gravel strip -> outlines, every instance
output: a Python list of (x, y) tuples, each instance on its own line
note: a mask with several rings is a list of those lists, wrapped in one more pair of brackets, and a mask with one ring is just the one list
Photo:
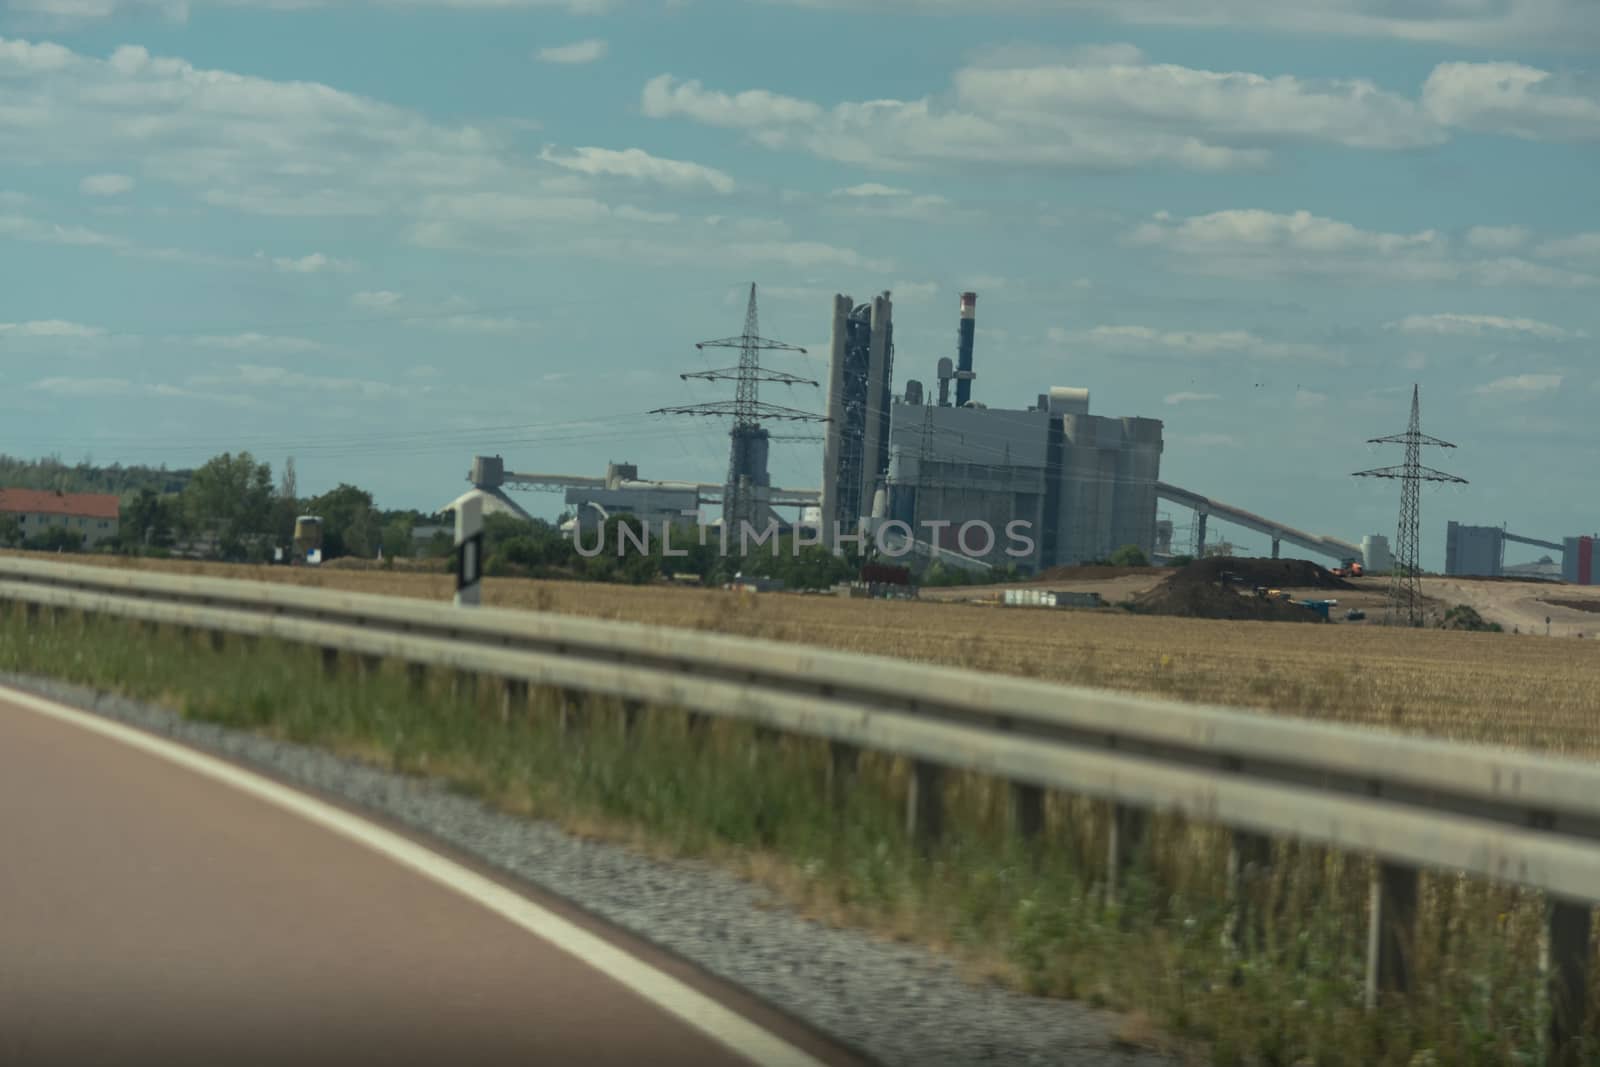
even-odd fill
[(233, 760), (378, 813), (443, 841), (505, 872), (561, 896), (755, 994), (885, 1065), (1070, 1064), (1086, 1067), (1172, 1067), (1178, 1060), (1113, 1044), (1114, 1017), (1076, 1003), (1032, 997), (965, 982), (946, 959), (918, 947), (887, 943), (855, 931), (828, 928), (777, 906), (769, 893), (707, 864), (649, 859), (619, 846), (575, 839), (550, 824), (503, 814), (434, 783), (367, 766), (317, 749), (188, 719), (166, 709), (58, 681), (0, 673), (0, 682), (97, 713)]

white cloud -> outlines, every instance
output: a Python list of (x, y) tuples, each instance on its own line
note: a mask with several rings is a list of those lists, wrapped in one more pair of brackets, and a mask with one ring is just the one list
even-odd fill
[(1468, 230), (1466, 239), (1469, 246), (1488, 251), (1508, 251), (1525, 244), (1529, 237), (1529, 232), (1523, 227), (1515, 226), (1492, 227), (1488, 226), (1474, 226)]
[(33, 383), (27, 388), (37, 391), (72, 397), (113, 396), (125, 395), (135, 390), (134, 384), (125, 379), (113, 378), (86, 378), (50, 377)]
[(356, 292), (351, 296), (350, 302), (354, 307), (370, 310), (379, 310), (393, 308), (403, 299), (400, 293), (386, 290)]
[(557, 166), (590, 176), (615, 176), (653, 182), (676, 189), (708, 188), (720, 194), (732, 193), (736, 186), (732, 177), (720, 170), (694, 163), (656, 157), (636, 147), (620, 151), (593, 147), (579, 147), (570, 155), (560, 155), (548, 147), (540, 155), (544, 160)]
[(356, 392), (368, 397), (388, 396), (405, 392), (399, 387), (383, 382), (297, 371), (278, 366), (245, 363), (237, 365), (231, 374), (213, 374), (192, 376), (186, 384), (201, 386), (228, 386), (258, 389), (265, 388), (322, 392)]
[(239, 351), (290, 353), (305, 353), (323, 351), (328, 347), (323, 343), (303, 338), (281, 335), (270, 335), (254, 332), (245, 332), (231, 335), (202, 335), (186, 338), (190, 343), (200, 347)]
[(135, 183), (133, 179), (125, 175), (108, 173), (85, 177), (79, 184), (80, 191), (85, 195), (99, 197), (108, 197), (120, 195), (133, 189)]
[(1484, 395), (1537, 393), (1559, 388), (1565, 377), (1560, 374), (1524, 374), (1515, 376), (1501, 378), (1476, 388), (1474, 392)]
[(1537, 68), (1511, 62), (1456, 62), (1437, 65), (1423, 86), (1423, 106), (1438, 122), (1461, 128), (1533, 140), (1600, 140), (1600, 91)]
[(589, 198), (482, 193), (431, 197), (424, 203), (423, 216), (413, 232), (413, 240), (427, 247), (472, 249), (522, 255), (535, 251), (553, 232), (561, 235), (563, 252), (603, 259), (663, 266), (703, 263), (730, 265), (779, 264), (797, 268), (856, 268), (886, 272), (894, 270), (892, 261), (864, 256), (854, 250), (816, 241), (784, 239), (785, 226), (760, 220), (732, 220), (717, 216), (683, 221), (673, 228), (659, 227), (659, 235), (635, 225), (638, 215)]
[(1475, 259), (1461, 254), (1444, 234), (1432, 229), (1407, 234), (1364, 230), (1351, 224), (1298, 211), (1288, 214), (1252, 209), (1233, 209), (1179, 220), (1162, 211), (1127, 234), (1129, 244), (1166, 250), (1181, 269), (1250, 280), (1276, 280), (1288, 275), (1307, 275), (1366, 282), (1464, 282), (1485, 286), (1530, 286), (1560, 288), (1585, 288), (1600, 285), (1600, 277), (1541, 265), (1517, 258)]
[(1184, 331), (1162, 330), (1140, 325), (1101, 325), (1080, 333), (1054, 328), (1048, 332), (1049, 339), (1057, 343), (1085, 345), (1096, 350), (1133, 355), (1171, 355), (1177, 357), (1241, 356), (1248, 358), (1342, 364), (1345, 359), (1341, 355), (1312, 344), (1270, 341), (1245, 330), (1210, 331)]
[(7, 0), (9, 11), (20, 16), (35, 16), (66, 26), (110, 19), (117, 16), (151, 13), (179, 23), (184, 23), (195, 9), (218, 8), (257, 8), (272, 11), (292, 11), (340, 5), (379, 8), (434, 8), (444, 10), (509, 10), (548, 8), (563, 9), (579, 15), (604, 14), (616, 6), (615, 0)]
[(1234, 447), (1238, 445), (1237, 439), (1231, 435), (1220, 433), (1200, 433), (1198, 434), (1172, 434), (1167, 436), (1167, 441), (1178, 447), (1198, 449)]
[[(1204, 4), (1180, 0), (988, 0), (984, 12), (1088, 14), (1139, 26), (1234, 27), (1254, 33), (1268, 30), (1324, 36), (1372, 37), (1501, 48), (1513, 44), (1542, 45), (1567, 49), (1600, 43), (1589, 0), (1385, 0), (1318, 0), (1314, 2), (1285, 2), (1281, 0), (1212, 0)], [(932, 15), (971, 14), (971, 5), (963, 0), (786, 0), (795, 6)]]
[(933, 282), (924, 282), (896, 281), (889, 288), (893, 300), (896, 304), (909, 303), (918, 304), (928, 302), (938, 293), (940, 286)]
[(589, 64), (604, 58), (608, 52), (608, 43), (603, 39), (591, 38), (565, 45), (548, 47), (539, 50), (535, 57), (542, 62), (567, 65)]
[(835, 190), (834, 195), (839, 196), (862, 197), (906, 197), (914, 194), (909, 190), (890, 186), (879, 183), (864, 183), (849, 187)]
[[(1313, 141), (1366, 149), (1392, 149), (1439, 143), (1447, 134), (1416, 102), (1362, 80), (1305, 81), (1294, 77), (1204, 70), (1150, 62), (1131, 45), (1079, 50), (1052, 63), (1010, 53), (1009, 64), (996, 65), (992, 50), (986, 64), (959, 69), (947, 94), (910, 100), (881, 99), (841, 103), (831, 107), (763, 90), (728, 93), (665, 74), (648, 81), (641, 95), (642, 112), (653, 118), (678, 118), (744, 131), (764, 147), (797, 149), (840, 162), (902, 169), (934, 162), (978, 162), (1111, 169), (1162, 163), (1205, 172), (1257, 167), (1269, 160), (1271, 143)], [(860, 195), (887, 195), (895, 189), (869, 182)]]
[(0, 236), (28, 242), (72, 246), (122, 249), (128, 247), (128, 242), (114, 236), (78, 226), (67, 226), (15, 214), (0, 215)]
[(1451, 336), (1481, 336), (1493, 333), (1521, 333), (1538, 339), (1555, 340), (1587, 336), (1582, 331), (1572, 332), (1550, 324), (1526, 318), (1509, 318), (1501, 316), (1445, 313), (1429, 315), (1412, 315), (1387, 326), (1408, 334), (1425, 334)]
[(85, 160), (116, 160), (120, 166), (137, 166), (143, 182), (175, 185), (211, 205), (245, 212), (286, 216), (376, 214), (398, 210), (430, 191), (460, 188), (526, 176), (506, 161), (501, 137), (484, 128), (438, 124), (415, 112), (314, 82), (290, 82), (201, 68), (181, 59), (155, 56), (140, 46), (122, 46), (103, 59), (55, 46), (0, 39), (0, 77), (8, 87), (5, 120), (0, 123), (0, 157), (19, 166), (79, 165)]
[[(351, 261), (332, 258), (318, 251), (299, 258), (285, 257), (274, 257), (271, 261), (274, 268), (280, 272), (308, 274), (326, 272), (349, 272), (355, 268)], [(257, 252), (258, 258), (263, 255)]]
[(519, 318), (461, 314), (438, 318), (422, 319), (424, 324), (440, 329), (456, 332), (487, 335), (506, 335), (524, 332), (535, 328), (536, 324)]
[(1600, 258), (1600, 231), (1580, 234), (1567, 238), (1545, 242), (1538, 247), (1537, 253), (1542, 256), (1562, 258)]
[(1328, 398), (1327, 394), (1302, 388), (1297, 388), (1293, 402), (1296, 409), (1301, 410), (1313, 410), (1324, 406)]
[(102, 336), (107, 332), (102, 328), (61, 320), (34, 320), (17, 323), (8, 323), (0, 322), (0, 338), (11, 337), (43, 337), (79, 339)]
[(1164, 404), (1174, 406), (1189, 403), (1207, 402), (1220, 399), (1220, 395), (1212, 393), (1192, 392), (1181, 391), (1167, 395), (1163, 399)]
[(919, 194), (908, 190), (876, 183), (866, 183), (836, 190), (831, 195), (833, 199), (846, 205), (850, 215), (930, 221), (950, 220), (970, 213), (957, 208), (946, 197), (935, 194)]

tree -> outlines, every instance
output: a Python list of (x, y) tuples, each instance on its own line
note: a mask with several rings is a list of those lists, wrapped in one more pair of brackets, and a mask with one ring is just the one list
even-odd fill
[(213, 458), (196, 471), (183, 492), (184, 509), (197, 528), (208, 530), (216, 534), (219, 554), (228, 559), (243, 559), (247, 553), (246, 542), (269, 532), (273, 497), (270, 465), (256, 462), (250, 452), (242, 452), (236, 456), (226, 453)]
[(369, 556), (375, 552), (379, 531), (370, 493), (348, 483), (341, 483), (338, 487), (311, 500), (308, 505), (310, 512), (323, 519), (323, 558), (329, 559), (344, 555)]
[(292, 541), (295, 521), (300, 513), (300, 502), (298, 498), (297, 475), (293, 456), (286, 459), (275, 497), (272, 535), (275, 541), (286, 544)]
[(16, 547), (23, 539), (21, 528), (15, 518), (9, 515), (0, 515), (0, 547)]
[(121, 507), (118, 539), (124, 551), (136, 553), (150, 547), (166, 548), (172, 545), (180, 516), (179, 497), (160, 495), (146, 487)]
[(1110, 557), (1109, 561), (1110, 565), (1120, 567), (1146, 567), (1150, 564), (1148, 558), (1140, 547), (1134, 544), (1127, 544), (1116, 550)]

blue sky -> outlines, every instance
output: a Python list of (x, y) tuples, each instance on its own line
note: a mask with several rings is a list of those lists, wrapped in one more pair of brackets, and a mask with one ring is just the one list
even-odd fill
[[(187, 466), (225, 449), (296, 461), (303, 493), (355, 481), (388, 506), (433, 507), (459, 493), (472, 454), (500, 452), (514, 470), (597, 474), (608, 459), (638, 463), (645, 477), (719, 479), (726, 465), (726, 425), (645, 413), (729, 394), (677, 374), (722, 364), (692, 343), (739, 332), (745, 286), (759, 283), (763, 332), (812, 350), (773, 365), (823, 379), (831, 294), (895, 293), (899, 384), (954, 353), (958, 292), (978, 290), (977, 399), (1018, 408), (1054, 384), (1089, 387), (1095, 412), (1165, 420), (1165, 479), (1309, 529), (1352, 538), (1393, 531), (1398, 487), (1348, 476), (1401, 458), (1362, 442), (1404, 428), (1411, 382), (1422, 384), (1424, 428), (1461, 446), (1425, 459), (1472, 482), (1424, 494), (1424, 562), (1440, 566), (1445, 520), (1497, 524), (1547, 539), (1594, 529), (1600, 322), (1600, 26), (1583, 0), (1166, 0), (634, 2), (630, 0), (7, 0), (0, 16), (0, 451)], [(774, 482), (817, 485), (819, 446), (774, 446)], [(815, 389), (768, 391), (771, 401), (819, 410)], [(529, 497), (532, 511), (554, 514), (559, 497)]]

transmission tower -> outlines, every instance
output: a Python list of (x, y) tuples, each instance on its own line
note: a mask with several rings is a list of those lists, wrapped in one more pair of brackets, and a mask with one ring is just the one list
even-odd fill
[(736, 535), (744, 522), (754, 523), (758, 491), (770, 484), (767, 467), (767, 449), (770, 438), (761, 421), (826, 421), (826, 416), (761, 402), (758, 396), (759, 382), (818, 387), (816, 381), (760, 367), (761, 351), (790, 351), (804, 354), (806, 349), (760, 337), (755, 283), (751, 283), (743, 334), (696, 344), (696, 349), (731, 348), (740, 350), (738, 366), (679, 375), (682, 380), (735, 381), (735, 400), (656, 409), (651, 414), (732, 416), (734, 421), (730, 434), (730, 468), (724, 495), (724, 526)]
[(1423, 444), (1454, 449), (1454, 444), (1420, 433), (1419, 388), (1414, 383), (1409, 425), (1405, 433), (1369, 439), (1368, 444), (1404, 444), (1406, 461), (1401, 465), (1356, 472), (1356, 476), (1402, 480), (1402, 497), (1386, 613), (1386, 623), (1393, 625), (1402, 622), (1414, 628), (1422, 623), (1419, 557), (1419, 518), (1420, 486), (1423, 481), (1467, 484), (1465, 479), (1421, 465), (1420, 456)]

